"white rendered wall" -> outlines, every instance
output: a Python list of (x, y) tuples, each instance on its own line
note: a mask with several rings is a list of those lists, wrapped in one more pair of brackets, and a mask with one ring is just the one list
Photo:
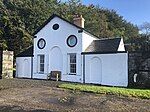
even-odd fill
[(31, 59), (32, 61), (31, 57), (17, 57), (16, 60), (16, 77), (23, 78), (31, 78)]
[(122, 37), (117, 51), (125, 51), (124, 43)]
[(93, 40), (95, 40), (99, 39), (91, 35), (86, 32), (83, 32), (82, 35), (82, 52), (84, 52), (89, 45), (90, 45)]
[[(90, 78), (91, 73), (90, 75), (91, 70), (90, 72), (91, 69), (89, 65), (91, 65), (91, 59), (94, 58), (99, 58), (97, 59), (101, 60), (101, 65), (102, 65), (100, 69), (101, 69), (101, 72), (99, 74), (95, 73), (92, 74), (102, 75), (99, 77), (101, 78), (99, 84), (105, 85), (116, 86), (122, 86), (127, 87), (128, 83), (128, 54), (126, 53), (117, 53), (115, 54), (89, 54), (85, 55), (85, 83), (93, 83)], [(95, 67), (100, 66), (95, 63)], [(97, 80), (97, 76), (95, 76), (95, 80)], [(97, 72), (96, 70), (95, 72)]]
[[(82, 33), (78, 33), (78, 31), (79, 29), (64, 21), (57, 17), (55, 17), (39, 32), (36, 34), (37, 38), (34, 38), (34, 53), (33, 78), (46, 79), (47, 79), (47, 75), (52, 71), (57, 70), (61, 70), (62, 72), (62, 80), (66, 81), (81, 82), (82, 75), (81, 70), (82, 72), (81, 64), (82, 60), (81, 62), (82, 43)], [(67, 59), (68, 53), (76, 53), (77, 55), (77, 75), (71, 76), (72, 75), (68, 75), (68, 57)], [(44, 74), (41, 74), (37, 72), (37, 55), (41, 55), (39, 54), (43, 54), (45, 55), (45, 59)], [(74, 47), (69, 47), (66, 43), (67, 37), (71, 35), (75, 35), (77, 38), (77, 45)], [(40, 38), (44, 38), (46, 42), (46, 45), (44, 49), (40, 49), (37, 47), (37, 43)], [(52, 27), (55, 23), (59, 24), (59, 29), (57, 30), (53, 30)], [(53, 55), (58, 52), (58, 48), (60, 52), (58, 56), (56, 55), (57, 56)], [(55, 64), (59, 61), (57, 60), (60, 60), (62, 64)], [(61, 56), (61, 60), (60, 58)]]

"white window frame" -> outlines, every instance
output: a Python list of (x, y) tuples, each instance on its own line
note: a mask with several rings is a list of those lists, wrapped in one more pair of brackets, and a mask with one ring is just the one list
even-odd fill
[[(68, 53), (68, 72), (69, 72), (69, 75), (76, 75), (77, 74), (77, 54), (76, 53)], [(70, 61), (71, 60), (71, 57), (70, 57), (71, 55), (75, 55), (75, 62), (72, 62)], [(74, 68), (71, 68), (71, 65), (72, 65), (72, 67), (74, 67)], [(74, 69), (74, 72), (71, 71)], [(72, 70), (71, 70), (72, 69)]]
[[(45, 55), (43, 54), (39, 54), (41, 55), (37, 55), (37, 61), (38, 59), (37, 63), (38, 61), (37, 66), (37, 71), (38, 73), (42, 73), (43, 75), (45, 68), (44, 70), (45, 62)], [(43, 62), (41, 62), (41, 58), (43, 55)], [(43, 66), (43, 71), (42, 69)]]

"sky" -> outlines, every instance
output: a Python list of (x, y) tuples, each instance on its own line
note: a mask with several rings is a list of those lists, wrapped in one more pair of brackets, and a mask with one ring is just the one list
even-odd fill
[(109, 9), (112, 9), (116, 11), (119, 15), (123, 16), (123, 18), (129, 22), (133, 23), (133, 24), (138, 26), (144, 23), (145, 22), (150, 22), (150, 0), (82, 0), (82, 3), (87, 5), (91, 4), (98, 5), (101, 7)]

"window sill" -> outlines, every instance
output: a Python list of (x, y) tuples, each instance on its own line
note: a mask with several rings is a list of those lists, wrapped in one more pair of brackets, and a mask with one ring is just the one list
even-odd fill
[(76, 74), (68, 73), (67, 75), (78, 75)]
[(82, 76), (78, 74), (72, 74), (66, 73), (68, 74), (63, 74), (61, 75), (70, 76)]
[(39, 74), (44, 74), (44, 72), (36, 72)]

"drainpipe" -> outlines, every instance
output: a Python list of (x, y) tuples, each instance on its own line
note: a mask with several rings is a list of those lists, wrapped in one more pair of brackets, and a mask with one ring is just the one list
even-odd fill
[(83, 83), (85, 83), (85, 54), (83, 54)]
[(33, 77), (33, 57), (31, 57), (31, 80)]

